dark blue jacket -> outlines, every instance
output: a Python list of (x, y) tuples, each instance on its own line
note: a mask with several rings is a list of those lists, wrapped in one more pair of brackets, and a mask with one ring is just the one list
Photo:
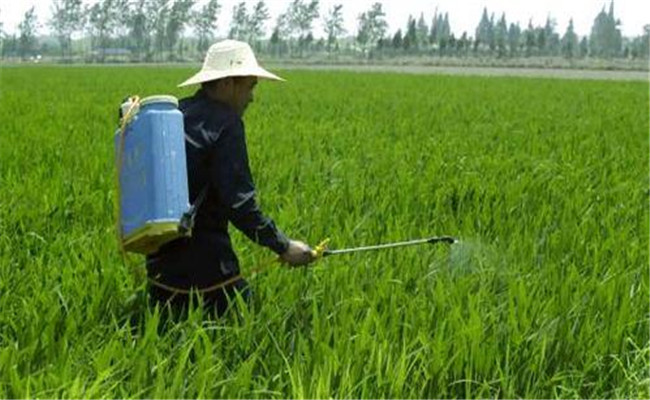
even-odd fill
[(273, 221), (262, 213), (256, 201), (256, 192), (249, 165), (246, 145), (244, 125), (239, 115), (227, 105), (211, 99), (200, 89), (194, 96), (180, 100), (179, 107), (183, 114), (186, 137), (186, 149), (190, 202), (194, 203), (202, 190), (207, 187), (207, 194), (196, 215), (192, 237), (178, 239), (163, 246), (158, 252), (147, 257), (147, 268), (149, 276), (162, 283), (179, 288), (207, 287), (239, 274), (239, 262), (233, 249), (228, 231), (228, 221), (253, 241), (269, 248), (279, 255), (288, 249), (288, 239), (275, 225)]

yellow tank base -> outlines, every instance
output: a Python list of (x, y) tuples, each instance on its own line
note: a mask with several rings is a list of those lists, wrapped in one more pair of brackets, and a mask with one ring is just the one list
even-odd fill
[(173, 222), (166, 222), (164, 223), (149, 223), (138, 229), (123, 239), (124, 249), (129, 252), (144, 254), (151, 254), (155, 252), (164, 244), (179, 237), (188, 236), (189, 233), (185, 234), (179, 233), (178, 224)]

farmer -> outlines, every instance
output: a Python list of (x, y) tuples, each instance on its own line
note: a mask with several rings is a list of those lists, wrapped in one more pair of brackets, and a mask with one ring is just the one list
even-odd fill
[(201, 197), (191, 237), (177, 239), (163, 246), (158, 252), (147, 257), (147, 270), (150, 280), (149, 293), (152, 300), (163, 305), (170, 305), (174, 311), (185, 310), (192, 293), (199, 293), (203, 300), (203, 304), (221, 315), (227, 308), (229, 300), (238, 292), (244, 299), (250, 298), (250, 291), (245, 280), (240, 277), (239, 262), (233, 249), (228, 231), (228, 221), (255, 242), (270, 249), (280, 256), (280, 260), (292, 266), (306, 265), (315, 259), (313, 250), (305, 243), (287, 238), (260, 209), (256, 200), (256, 191), (249, 166), (244, 126), (242, 118), (247, 107), (253, 100), (253, 91), (259, 79), (284, 80), (259, 66), (249, 45), (240, 41), (226, 40), (212, 45), (208, 51), (201, 70), (178, 87), (200, 84), (200, 88), (192, 97), (181, 99), (179, 107), (184, 116), (184, 120), (190, 201), (194, 204)]

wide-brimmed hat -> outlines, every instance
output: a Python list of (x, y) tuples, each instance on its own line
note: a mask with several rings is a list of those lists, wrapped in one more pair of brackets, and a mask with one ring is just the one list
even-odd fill
[(207, 53), (201, 70), (193, 76), (177, 86), (180, 87), (230, 77), (254, 76), (265, 79), (283, 81), (285, 80), (261, 67), (258, 63), (254, 54), (250, 46), (244, 42), (232, 40), (225, 40), (214, 44), (210, 47)]

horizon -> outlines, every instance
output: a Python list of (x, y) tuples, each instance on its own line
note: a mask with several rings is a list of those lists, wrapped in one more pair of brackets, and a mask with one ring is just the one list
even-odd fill
[[(459, 2), (448, 0), (429, 1), (425, 0), (386, 0), (381, 2), (383, 6), (388, 24), (388, 32), (391, 36), (399, 29), (405, 28), (409, 15), (418, 18), (422, 13), (429, 26), (435, 12), (448, 13), (452, 31), (457, 38), (464, 32), (473, 37), (484, 8), (498, 20), (504, 12), (508, 23), (517, 23), (525, 30), (530, 19), (534, 26), (543, 26), (548, 17), (556, 21), (555, 31), (561, 35), (566, 31), (569, 20), (573, 19), (575, 32), (580, 36), (589, 36), (594, 19), (604, 7), (607, 12), (611, 0), (584, 0), (569, 2), (553, 0), (528, 4), (511, 0), (488, 0), (481, 2), (474, 0)], [(34, 5), (39, 24), (39, 37), (52, 35), (47, 23), (51, 15), (52, 0), (33, 0), (17, 2), (9, 0), (0, 0), (0, 21), (3, 25), (3, 31), (9, 34), (17, 34), (17, 27), (27, 10)], [(643, 6), (632, 0), (614, 0), (614, 15), (621, 22), (620, 29), (623, 37), (635, 37), (643, 34), (643, 26), (650, 23), (650, 18), (643, 19), (650, 14), (650, 6)], [(375, 1), (367, 0), (350, 3), (333, 0), (320, 0), (320, 17), (314, 21), (313, 30), (315, 37), (323, 37), (322, 18), (334, 4), (343, 4), (343, 12), (347, 37), (355, 35), (357, 28), (357, 16), (368, 9)], [(224, 0), (219, 2), (221, 6), (218, 16), (219, 26), (215, 32), (216, 37), (227, 37), (233, 6), (241, 1), (235, 0)], [(265, 39), (269, 36), (278, 16), (285, 11), (290, 2), (278, 0), (266, 0), (271, 17), (267, 22)], [(246, 1), (249, 11), (256, 1)], [(191, 36), (192, 29), (185, 29), (186, 36)], [(207, 0), (200, 0), (195, 7), (203, 5)], [(93, 4), (98, 1), (84, 1), (84, 4)]]

